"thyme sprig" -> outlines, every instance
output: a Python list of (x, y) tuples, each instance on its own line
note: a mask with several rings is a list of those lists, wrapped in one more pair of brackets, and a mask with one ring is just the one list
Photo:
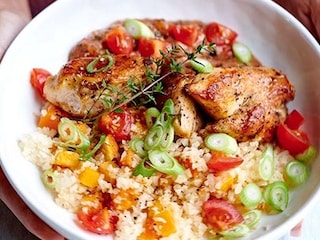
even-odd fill
[[(160, 51), (161, 57), (152, 60), (155, 65), (155, 69), (153, 71), (150, 67), (146, 67), (145, 80), (132, 78), (128, 79), (127, 85), (123, 89), (119, 89), (116, 87), (103, 82), (103, 89), (97, 99), (103, 102), (105, 109), (102, 113), (106, 113), (118, 110), (123, 106), (132, 103), (136, 105), (143, 105), (150, 102), (156, 103), (155, 94), (156, 93), (164, 94), (163, 89), (162, 80), (173, 74), (181, 74), (183, 67), (188, 61), (192, 60), (196, 61), (197, 56), (204, 53), (204, 51), (212, 55), (216, 54), (214, 43), (206, 44), (204, 39), (203, 42), (199, 45), (191, 52), (189, 52), (180, 45), (172, 45), (171, 49), (167, 49), (164, 51)], [(167, 69), (164, 74), (161, 75), (164, 69)]]

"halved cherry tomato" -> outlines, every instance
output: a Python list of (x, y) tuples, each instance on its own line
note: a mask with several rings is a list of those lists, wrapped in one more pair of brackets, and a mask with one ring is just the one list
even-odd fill
[(232, 205), (229, 203), (221, 199), (213, 198), (204, 202), (203, 206), (202, 206), (204, 222), (208, 224), (218, 231), (224, 231), (244, 221), (244, 219), (240, 212)]
[(169, 31), (172, 36), (175, 40), (183, 43), (189, 46), (193, 46), (196, 41), (198, 37), (198, 30), (196, 25), (192, 24), (188, 24), (182, 25), (184, 24), (176, 24), (171, 26)]
[(40, 68), (33, 68), (31, 72), (30, 79), (31, 84), (38, 92), (43, 98), (43, 91), (44, 85), (48, 77), (51, 76), (51, 73), (48, 71), (44, 69)]
[(133, 121), (133, 119), (130, 113), (126, 108), (122, 108), (121, 111), (114, 111), (110, 113), (106, 114), (104, 114), (99, 118), (98, 123), (98, 128), (101, 132), (105, 134), (112, 134), (116, 141), (126, 140), (130, 139), (130, 132)]
[(102, 44), (104, 48), (108, 48), (112, 53), (119, 54), (129, 54), (133, 51), (134, 45), (134, 39), (124, 30), (120, 28), (115, 28), (106, 33), (105, 39), (102, 43)]
[(295, 130), (291, 129), (285, 124), (280, 124), (277, 129), (277, 138), (280, 149), (281, 148), (289, 151), (290, 154), (294, 156), (305, 151), (310, 145), (310, 143), (309, 139), (307, 135), (304, 131), (300, 130)]
[(207, 41), (210, 42), (214, 43), (218, 46), (225, 45), (231, 45), (234, 41), (238, 35), (236, 32), (229, 28), (225, 26), (215, 22), (212, 22), (207, 25), (204, 30), (206, 37)]
[(211, 154), (211, 158), (208, 160), (207, 165), (210, 172), (214, 172), (215, 173), (223, 171), (229, 170), (238, 166), (243, 162), (243, 159), (239, 157), (232, 157), (222, 152), (214, 151), (212, 151)]
[(166, 44), (165, 42), (157, 39), (144, 38), (140, 38), (138, 44), (138, 50), (143, 57), (148, 57), (152, 56), (155, 57), (159, 57), (161, 56), (160, 51), (161, 51), (165, 50)]
[(299, 129), (301, 125), (302, 125), (304, 121), (304, 117), (296, 110), (293, 110), (287, 117), (285, 121), (285, 123), (290, 129), (295, 130)]
[(84, 207), (77, 212), (77, 217), (80, 224), (83, 228), (89, 231), (100, 234), (106, 234), (113, 233), (115, 229), (115, 225), (116, 221), (113, 216), (111, 216), (107, 208), (97, 209), (92, 209), (94, 208), (87, 209)]

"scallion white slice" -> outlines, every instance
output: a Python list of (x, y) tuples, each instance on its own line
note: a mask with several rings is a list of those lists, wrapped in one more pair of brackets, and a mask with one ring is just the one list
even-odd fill
[(163, 138), (164, 134), (164, 127), (160, 125), (153, 125), (149, 130), (145, 138), (144, 143), (144, 147), (146, 150), (150, 150), (158, 147)]
[(41, 177), (42, 179), (42, 181), (46, 188), (52, 189), (56, 187), (57, 181), (57, 179), (53, 170), (49, 169), (43, 172)]
[(289, 201), (289, 190), (288, 186), (285, 182), (281, 181), (277, 181), (267, 185), (263, 193), (264, 201), (273, 209), (277, 211), (283, 211), (287, 208)]
[(261, 219), (262, 215), (262, 212), (260, 210), (254, 209), (243, 214), (244, 221), (243, 223), (251, 229), (252, 229), (256, 228)]
[(208, 135), (205, 139), (205, 146), (212, 150), (223, 152), (227, 154), (233, 154), (237, 152), (238, 150), (238, 145), (236, 139), (235, 139), (227, 134), (223, 133), (215, 133)]
[(306, 182), (310, 175), (310, 171), (308, 166), (303, 162), (297, 161), (293, 160), (295, 161), (291, 161), (286, 165), (284, 173), (284, 178), (288, 184), (289, 186), (294, 187), (298, 186)]
[(146, 150), (144, 148), (144, 140), (145, 139), (141, 138), (136, 137), (136, 138), (131, 139), (129, 143), (130, 148), (139, 156), (141, 157), (145, 157), (147, 154)]
[(202, 73), (209, 73), (213, 71), (214, 69), (213, 65), (207, 60), (205, 59), (197, 58), (194, 60), (190, 60), (190, 64), (195, 71)]
[(157, 170), (150, 166), (149, 166), (147, 162), (146, 163), (146, 159), (142, 159), (144, 160), (141, 160), (139, 164), (136, 167), (133, 172), (133, 176), (137, 176), (140, 175), (144, 177), (149, 177), (153, 175), (156, 171)]
[(253, 207), (257, 206), (260, 202), (262, 198), (262, 192), (260, 188), (257, 184), (253, 183), (250, 183), (246, 185), (240, 193), (239, 196), (240, 200), (245, 206), (249, 207)]
[(151, 166), (158, 171), (169, 175), (179, 175), (183, 173), (185, 169), (184, 168), (176, 159), (167, 152), (159, 150), (151, 150), (148, 152), (148, 156), (151, 163)]
[(235, 56), (240, 62), (244, 63), (248, 63), (250, 62), (252, 58), (252, 54), (250, 50), (247, 46), (242, 43), (238, 42), (234, 42), (232, 46), (232, 49)]
[(134, 19), (126, 19), (124, 22), (124, 26), (126, 30), (133, 38), (138, 39), (143, 37), (146, 38), (154, 38), (155, 36), (153, 32), (146, 24), (141, 21)]
[(249, 227), (244, 224), (240, 224), (225, 231), (219, 232), (222, 236), (229, 238), (237, 238), (242, 237), (249, 233), (250, 231)]
[(259, 161), (259, 173), (262, 179), (265, 180), (270, 180), (274, 173), (274, 152), (273, 147), (269, 144), (264, 151)]

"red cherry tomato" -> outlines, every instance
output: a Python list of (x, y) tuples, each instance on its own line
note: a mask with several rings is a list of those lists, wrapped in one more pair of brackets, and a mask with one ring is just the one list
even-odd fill
[(239, 157), (232, 157), (228, 156), (224, 153), (215, 151), (212, 151), (211, 154), (211, 158), (208, 160), (207, 165), (210, 172), (214, 172), (215, 173), (223, 171), (229, 170), (238, 166), (243, 162), (243, 159)]
[(129, 54), (133, 51), (134, 45), (134, 39), (124, 30), (120, 28), (116, 28), (111, 30), (106, 34), (105, 39), (102, 43), (102, 44), (104, 48), (108, 48), (112, 53), (117, 54)]
[(39, 94), (43, 97), (43, 89), (46, 81), (49, 76), (51, 76), (51, 73), (44, 69), (40, 68), (33, 68), (31, 72), (30, 81), (32, 86), (37, 90)]
[(161, 51), (165, 50), (166, 44), (165, 42), (157, 39), (141, 38), (138, 43), (138, 50), (142, 57), (148, 57), (152, 56), (155, 57), (159, 57), (161, 56), (160, 51), (163, 50)]
[(191, 24), (185, 25), (179, 24), (175, 24), (177, 25), (172, 25), (170, 29), (170, 33), (175, 40), (183, 43), (189, 46), (193, 46), (196, 41), (198, 37), (198, 30), (196, 26), (196, 25)]
[(107, 208), (98, 209), (98, 210), (92, 208), (90, 209), (81, 208), (77, 213), (77, 217), (78, 221), (83, 228), (89, 231), (100, 234), (106, 234), (113, 233), (115, 229), (115, 227), (116, 219), (112, 216), (110, 214)]
[(280, 124), (277, 129), (277, 138), (280, 149), (281, 148), (289, 151), (290, 154), (294, 156), (300, 153), (302, 153), (310, 146), (310, 142), (307, 135), (304, 131), (291, 129), (285, 124)]
[(127, 140), (131, 139), (130, 138), (130, 132), (133, 120), (133, 119), (131, 115), (128, 110), (123, 108), (122, 111), (113, 112), (106, 114), (104, 114), (99, 118), (98, 123), (98, 128), (101, 132), (105, 134), (109, 134), (113, 135), (116, 141)]
[(238, 34), (236, 32), (229, 28), (225, 26), (215, 22), (212, 22), (207, 25), (204, 30), (207, 40), (207, 41), (215, 43), (217, 46), (226, 45), (231, 45), (234, 41), (236, 38)]
[(223, 231), (227, 230), (236, 225), (244, 221), (244, 219), (240, 212), (232, 205), (229, 203), (221, 199), (212, 198), (204, 202), (203, 206), (202, 206), (204, 222), (208, 224), (218, 231)]
[(287, 117), (285, 121), (285, 123), (290, 129), (295, 130), (299, 129), (301, 125), (302, 125), (304, 121), (304, 117), (296, 110), (293, 110)]

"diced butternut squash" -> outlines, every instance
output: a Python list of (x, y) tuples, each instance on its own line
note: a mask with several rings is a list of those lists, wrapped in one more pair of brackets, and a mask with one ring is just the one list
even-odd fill
[(111, 173), (109, 169), (111, 167), (109, 166), (116, 167), (116, 164), (112, 161), (107, 161), (100, 164), (99, 168), (99, 172), (103, 174), (104, 174), (104, 179), (108, 182), (109, 182), (113, 185), (115, 185), (116, 181), (116, 180), (115, 176)]
[(231, 188), (235, 180), (230, 174), (226, 174), (223, 179), (223, 181), (220, 188), (221, 191), (226, 192)]
[(81, 122), (77, 122), (76, 125), (79, 130), (84, 134), (87, 135), (90, 129), (88, 125), (85, 123)]
[(57, 106), (51, 105), (47, 108), (48, 109), (42, 111), (38, 122), (38, 127), (42, 128), (45, 127), (49, 128), (50, 129), (57, 130), (60, 120), (62, 113), (61, 115), (61, 110), (56, 107)]
[(138, 236), (138, 240), (154, 240), (159, 239), (159, 235), (157, 233), (154, 228), (154, 223), (153, 219), (148, 217), (145, 222), (144, 227), (145, 230)]
[(101, 192), (95, 192), (88, 195), (84, 195), (82, 198), (80, 203), (81, 207), (87, 206), (92, 207), (94, 207), (96, 209), (102, 209), (102, 197), (100, 193)]
[(150, 215), (152, 218), (154, 222), (155, 228), (162, 237), (167, 237), (176, 232), (176, 228), (174, 220), (173, 215), (169, 208), (167, 208), (160, 203), (159, 201), (156, 201), (154, 205), (150, 210)]
[(116, 209), (122, 211), (127, 210), (133, 207), (136, 203), (137, 193), (132, 189), (120, 189), (119, 193), (111, 195), (112, 199), (114, 200), (115, 206)]
[(95, 170), (88, 167), (84, 169), (85, 170), (81, 172), (78, 177), (79, 177), (79, 179), (80, 183), (88, 187), (93, 188), (98, 186), (98, 181), (100, 174), (99, 172)]
[(129, 148), (130, 149), (128, 149), (123, 153), (120, 161), (122, 166), (127, 166), (131, 167), (132, 166), (132, 162), (134, 154), (135, 154), (133, 150)]
[(167, 237), (176, 232), (175, 222), (174, 221), (171, 211), (167, 209), (165, 209), (156, 214), (154, 218), (155, 223), (157, 226), (162, 237)]
[(79, 158), (79, 154), (75, 152), (69, 151), (64, 150), (64, 151), (58, 153), (55, 158), (54, 165), (56, 165), (64, 168), (68, 168), (72, 170), (76, 169), (79, 165), (80, 161)]
[(119, 148), (118, 144), (115, 139), (112, 135), (108, 134), (105, 141), (102, 145), (100, 149), (104, 156), (106, 162), (107, 161), (111, 161), (115, 159), (119, 158)]

